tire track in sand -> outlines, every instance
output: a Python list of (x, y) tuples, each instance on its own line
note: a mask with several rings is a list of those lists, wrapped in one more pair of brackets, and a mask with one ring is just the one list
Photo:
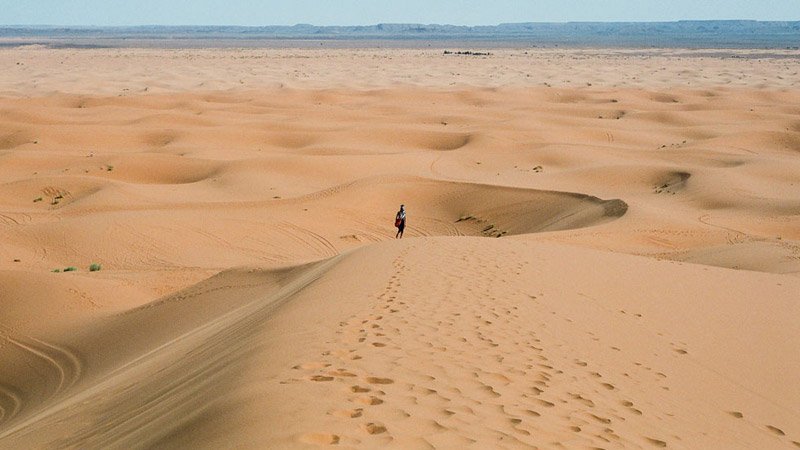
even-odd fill
[(8, 422), (17, 416), (23, 405), (21, 396), (16, 389), (7, 385), (0, 384), (0, 426)]
[(33, 344), (29, 344), (13, 338), (8, 338), (9, 342), (38, 359), (45, 362), (51, 373), (55, 373), (57, 384), (50, 397), (60, 394), (74, 385), (80, 378), (83, 371), (83, 364), (75, 353), (70, 350), (29, 336), (28, 340), (33, 342)]

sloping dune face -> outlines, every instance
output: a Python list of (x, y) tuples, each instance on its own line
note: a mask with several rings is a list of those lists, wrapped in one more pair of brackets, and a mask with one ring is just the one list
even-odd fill
[[(726, 269), (697, 270), (692, 266), (671, 266), (655, 260), (536, 242), (471, 238), (426, 238), (368, 247), (318, 263), (280, 271), (236, 270), (225, 273), (147, 305), (101, 319), (53, 343), (30, 337), (9, 339), (14, 352), (5, 351), (6, 361), (41, 361), (35, 368), (46, 377), (3, 390), (4, 408), (10, 416), (1, 438), (7, 448), (32, 447), (296, 447), (337, 444), (360, 447), (520, 447), (537, 445), (596, 446), (606, 441), (623, 446), (790, 447), (795, 425), (791, 410), (798, 396), (781, 383), (783, 374), (800, 368), (791, 355), (777, 350), (756, 359), (740, 359), (741, 350), (764, 345), (774, 350), (796, 343), (797, 279), (763, 273), (755, 284)], [(765, 295), (773, 299), (772, 306), (788, 313), (768, 322), (750, 313)], [(638, 274), (645, 297), (630, 295), (621, 271)], [(710, 301), (699, 303), (684, 291), (689, 290)]]
[[(760, 86), (719, 87), (738, 65), (754, 80), (779, 78), (758, 75), (749, 60), (724, 59), (717, 68), (679, 59), (668, 70), (694, 88), (617, 88), (612, 68), (603, 68), (597, 85), (566, 89), (506, 83), (515, 87), (424, 86), (424, 60), (405, 50), (392, 53), (395, 78), (320, 89), (303, 86), (205, 91), (191, 72), (156, 79), (137, 70), (134, 83), (156, 82), (155, 94), (119, 89), (117, 72), (95, 52), (74, 55), (97, 63), (99, 96), (58, 68), (41, 84), (81, 93), (43, 93), (4, 72), (0, 82), (0, 188), (0, 448), (491, 448), (800, 448), (800, 393), (793, 376), (800, 372), (800, 180), (798, 94), (792, 87), (776, 92)], [(479, 86), (500, 66), (505, 81), (530, 55), (503, 53), (484, 59), (447, 59), (443, 67)], [(372, 53), (313, 53), (308, 70), (328, 64), (334, 80), (347, 79), (346, 67)], [(575, 76), (588, 77), (600, 62), (589, 53), (541, 62), (553, 77), (572, 64)], [(233, 69), (257, 70), (232, 58), (209, 84), (221, 88)], [(404, 239), (395, 239), (394, 214), (402, 203), (408, 208)], [(29, 62), (44, 76), (42, 65), (67, 54), (42, 50), (42, 59)], [(797, 59), (780, 59), (780, 79), (788, 84)], [(635, 62), (658, 78), (663, 58)], [(9, 50), (2, 58), (27, 58), (32, 50)], [(163, 53), (136, 54), (160, 65)], [(419, 86), (395, 86), (406, 75)]]

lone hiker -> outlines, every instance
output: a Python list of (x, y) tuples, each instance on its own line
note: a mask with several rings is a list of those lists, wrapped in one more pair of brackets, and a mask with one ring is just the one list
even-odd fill
[(402, 238), (404, 230), (406, 223), (406, 213), (404, 205), (400, 205), (400, 210), (397, 212), (395, 220), (395, 226), (398, 230), (395, 238)]

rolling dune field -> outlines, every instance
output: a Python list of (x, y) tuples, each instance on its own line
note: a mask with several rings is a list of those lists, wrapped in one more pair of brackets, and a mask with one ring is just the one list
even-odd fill
[[(441, 49), (89, 50), (24, 47), (1, 49), (0, 119), (0, 448), (555, 448), (800, 448), (800, 148), (800, 53), (747, 51), (499, 49), (484, 57), (444, 55)], [(394, 214), (401, 203), (409, 210), (405, 238), (395, 240)]]

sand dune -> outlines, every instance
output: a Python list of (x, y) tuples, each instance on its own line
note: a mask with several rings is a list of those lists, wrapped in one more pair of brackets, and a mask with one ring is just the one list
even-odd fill
[[(800, 131), (795, 50), (760, 59), (749, 51), (716, 57), (694, 51), (498, 50), (491, 58), (444, 58), (440, 50), (92, 50), (4, 49), (0, 57), (11, 69), (0, 76), (0, 448), (379, 448), (800, 448), (800, 390), (794, 381), (800, 343)], [(401, 203), (409, 208), (405, 239), (394, 240), (393, 214)]]
[[(770, 351), (751, 361), (741, 358), (741, 349), (770, 349), (797, 342), (796, 303), (789, 297), (799, 288), (797, 279), (761, 274), (757, 286), (728, 270), (678, 266), (649, 259), (526, 242), (436, 238), (379, 245), (317, 264), (278, 272), (238, 271), (225, 273), (166, 298), (95, 323), (66, 341), (93, 356), (81, 365), (45, 342), (19, 343), (20, 349), (47, 355), (60, 376), (41, 381), (37, 390), (56, 400), (68, 384), (89, 384), (77, 393), (31, 415), (6, 431), (7, 445), (76, 445), (96, 447), (227, 445), (295, 447), (301, 443), (377, 446), (587, 446), (768, 447), (790, 443), (798, 393), (784, 390), (780, 381), (799, 368), (785, 353)], [(782, 322), (765, 322), (751, 310), (766, 297), (779, 300), (771, 306), (784, 312)], [(625, 283), (608, 283), (624, 277), (619, 270), (635, 270), (646, 279), (635, 284), (646, 296), (632, 299)], [(362, 283), (342, 283), (354, 269), (373, 275)], [(740, 332), (743, 326), (760, 340), (756, 344)], [(708, 300), (702, 303), (686, 296), (687, 290)], [(126, 342), (122, 349), (109, 347), (109, 340)], [(26, 401), (16, 414), (29, 412)], [(714, 401), (703, 400), (713, 388)]]

